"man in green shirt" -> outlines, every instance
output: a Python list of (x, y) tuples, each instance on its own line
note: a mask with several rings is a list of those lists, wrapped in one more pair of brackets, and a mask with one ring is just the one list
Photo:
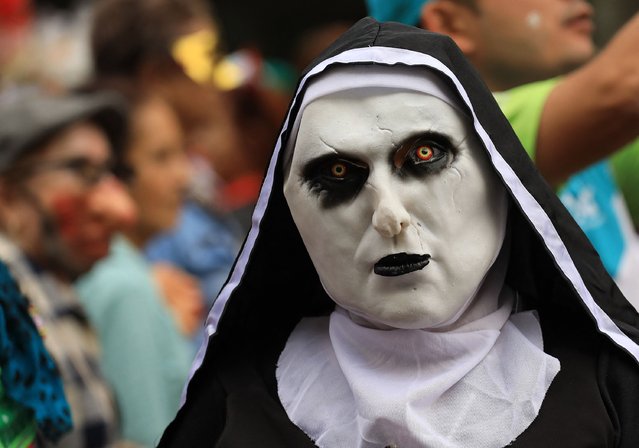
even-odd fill
[[(635, 222), (639, 224), (639, 195), (629, 194), (636, 189), (632, 167), (639, 164), (639, 126), (639, 60), (636, 46), (639, 41), (639, 14), (632, 18), (617, 34), (607, 47), (595, 57), (592, 39), (592, 7), (583, 0), (368, 0), (370, 15), (382, 21), (399, 21), (451, 36), (479, 71), (497, 98), (503, 111), (544, 177), (558, 188), (558, 194), (600, 254), (602, 261), (630, 302), (639, 309), (639, 241), (627, 209), (634, 210)], [(625, 146), (629, 148), (615, 156), (616, 181), (607, 157)], [(619, 191), (617, 180), (630, 201), (631, 207), (627, 206)]]

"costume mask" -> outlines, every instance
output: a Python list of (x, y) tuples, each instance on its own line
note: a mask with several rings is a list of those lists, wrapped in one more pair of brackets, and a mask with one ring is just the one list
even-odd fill
[(333, 300), (351, 313), (351, 317), (374, 326), (411, 329), (443, 327), (455, 322), (467, 308), (497, 256), (504, 240), (507, 211), (506, 193), (488, 163), (467, 117), (441, 97), (397, 88), (357, 88), (321, 96), (308, 104), (303, 112), (284, 190), (292, 215), (324, 287)]

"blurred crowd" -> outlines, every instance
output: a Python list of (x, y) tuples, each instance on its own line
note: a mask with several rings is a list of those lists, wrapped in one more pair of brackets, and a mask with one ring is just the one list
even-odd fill
[[(487, 38), (479, 52), (473, 44), (477, 38), (456, 28), (454, 8), (473, 8), (466, 1), (432, 0), (430, 9), (420, 9), (424, 2), (369, 1), (329, 2), (296, 2), (276, 9), (270, 2), (252, 2), (250, 13), (227, 0), (106, 0), (54, 2), (22, 0), (0, 0), (0, 291), (0, 446), (61, 446), (65, 447), (154, 446), (179, 407), (181, 392), (203, 333), (206, 315), (228, 275), (251, 223), (251, 216), (267, 164), (298, 76), (309, 62), (358, 19), (374, 12), (380, 20), (401, 21), (451, 35), (495, 91), (509, 91), (498, 99), (505, 110), (539, 97), (538, 112), (553, 103), (573, 106), (571, 94), (586, 95), (582, 85), (596, 85), (590, 74), (576, 71), (577, 84), (565, 86), (561, 77), (589, 61), (595, 48), (587, 47), (572, 59), (538, 70), (525, 66), (521, 73), (486, 56), (496, 42), (505, 47), (504, 37)], [(621, 232), (604, 226), (591, 238), (612, 275), (637, 286), (638, 273), (621, 265), (618, 252), (634, 246), (639, 261), (639, 243), (635, 229), (639, 221), (639, 198), (631, 197), (639, 158), (629, 153), (618, 162), (615, 174), (605, 159), (639, 136), (638, 111), (625, 109), (627, 118), (618, 110), (613, 124), (602, 119), (551, 127), (572, 114), (568, 106), (545, 118), (522, 114), (522, 140), (544, 174), (585, 230), (598, 226), (597, 204), (588, 194), (602, 194), (602, 190), (582, 188), (594, 176), (618, 176), (629, 210), (616, 195), (611, 206), (624, 215)], [(604, 50), (593, 72), (623, 60), (634, 50), (628, 43), (639, 36), (636, 16)], [(394, 3), (418, 3), (416, 16), (392, 9)], [(596, 106), (615, 100), (616, 90), (609, 85), (598, 98)], [(639, 70), (629, 64), (625, 73), (635, 75), (627, 92), (638, 93)], [(552, 79), (537, 90), (510, 91), (521, 84)], [(543, 29), (543, 14), (526, 16), (531, 30)], [(589, 19), (593, 11), (577, 0), (575, 10)], [(589, 167), (597, 168), (571, 185), (571, 176)], [(515, 58), (523, 49), (516, 42), (503, 58)], [(566, 128), (587, 137), (568, 141)], [(596, 140), (582, 130), (601, 128)], [(544, 57), (530, 48), (524, 58)], [(603, 147), (594, 151), (588, 141)]]
[[(227, 3), (212, 4), (202, 0), (114, 0), (54, 2), (3, 0), (0, 4), (0, 255), (8, 296), (2, 299), (0, 361), (0, 446), (62, 446), (66, 447), (153, 446), (176, 412), (193, 357), (203, 336), (206, 314), (227, 277), (247, 230), (269, 156), (299, 71), (328, 44), (366, 12), (364, 4), (343, 5), (339, 13), (326, 12), (308, 21), (298, 20), (283, 40), (261, 41), (257, 22), (239, 36), (227, 31), (235, 19)], [(226, 12), (227, 20), (222, 24), (217, 11)]]

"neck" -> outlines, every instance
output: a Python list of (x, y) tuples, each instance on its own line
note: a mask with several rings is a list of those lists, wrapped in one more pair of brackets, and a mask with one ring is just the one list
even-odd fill
[(123, 233), (127, 240), (137, 248), (142, 249), (148, 242), (152, 238), (154, 234), (138, 225), (137, 225), (124, 232)]
[(549, 78), (552, 76), (543, 77), (537, 76), (532, 72), (524, 73), (515, 72), (506, 67), (500, 66), (494, 67), (489, 64), (482, 66), (480, 62), (477, 62), (476, 65), (483, 78), (491, 92), (499, 92), (507, 90), (526, 84)]

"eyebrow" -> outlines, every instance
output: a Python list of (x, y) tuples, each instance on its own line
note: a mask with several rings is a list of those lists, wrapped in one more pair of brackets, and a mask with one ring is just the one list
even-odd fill
[[(389, 160), (393, 166), (397, 159), (405, 157), (412, 144), (420, 139), (429, 139), (447, 148), (451, 148), (455, 153), (458, 145), (453, 143), (451, 136), (441, 132), (430, 130), (417, 132), (404, 139), (398, 144), (394, 145), (388, 152)], [(359, 166), (357, 154), (346, 149), (338, 149), (334, 147), (319, 136), (319, 141), (331, 151), (308, 159), (303, 161), (302, 176), (307, 177), (319, 166), (331, 160), (344, 159)], [(468, 136), (464, 136), (463, 142)]]

